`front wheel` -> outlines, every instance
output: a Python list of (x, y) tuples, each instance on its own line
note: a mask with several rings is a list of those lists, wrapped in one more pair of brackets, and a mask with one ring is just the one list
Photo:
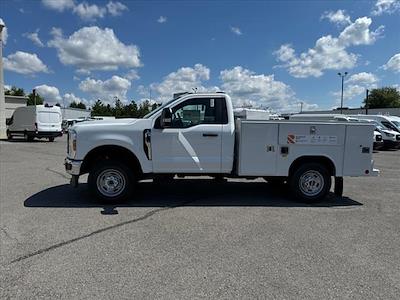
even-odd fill
[(134, 181), (133, 173), (128, 167), (117, 161), (108, 160), (103, 162), (96, 163), (96, 166), (90, 171), (88, 179), (88, 184), (90, 192), (94, 195), (101, 201), (110, 203), (112, 202), (116, 202), (128, 199), (132, 192)]
[(329, 172), (325, 166), (321, 164), (315, 163), (308, 163), (301, 166), (296, 170), (294, 172), (290, 178), (290, 184), (291, 190), (295, 197), (303, 201), (308, 203), (312, 203), (317, 202), (323, 199), (328, 193), (331, 187), (331, 176)]

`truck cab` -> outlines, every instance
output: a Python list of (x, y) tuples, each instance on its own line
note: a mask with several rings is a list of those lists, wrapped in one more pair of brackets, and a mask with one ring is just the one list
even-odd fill
[[(307, 201), (321, 200), (329, 191), (333, 175), (339, 192), (343, 176), (364, 176), (376, 174), (371, 159), (373, 140), (367, 137), (372, 136), (374, 126), (366, 124), (318, 123), (235, 119), (231, 98), (226, 93), (185, 93), (167, 102), (141, 119), (122, 119), (82, 122), (69, 129), (68, 138), (67, 157), (65, 163), (67, 172), (72, 175), (72, 184), (76, 186), (80, 175), (89, 173), (88, 182), (89, 188), (100, 200), (111, 201), (125, 199), (134, 191), (135, 183), (142, 179), (191, 175), (208, 175), (216, 177), (230, 177), (278, 179), (291, 185), (297, 196)], [(350, 143), (350, 138), (354, 140), (354, 144)]]

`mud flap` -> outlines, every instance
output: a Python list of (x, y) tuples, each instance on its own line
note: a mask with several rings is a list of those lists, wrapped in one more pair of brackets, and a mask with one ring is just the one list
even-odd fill
[(70, 178), (70, 183), (71, 187), (77, 188), (78, 187), (78, 183), (79, 177), (78, 175), (72, 175), (71, 180)]
[(334, 194), (337, 196), (342, 197), (343, 193), (343, 177), (335, 177), (334, 190)]

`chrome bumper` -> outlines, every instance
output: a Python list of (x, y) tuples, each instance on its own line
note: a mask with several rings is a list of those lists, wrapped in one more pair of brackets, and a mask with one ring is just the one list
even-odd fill
[(67, 173), (71, 175), (80, 175), (80, 171), (82, 163), (82, 161), (70, 160), (72, 159), (66, 158), (64, 163), (65, 167)]

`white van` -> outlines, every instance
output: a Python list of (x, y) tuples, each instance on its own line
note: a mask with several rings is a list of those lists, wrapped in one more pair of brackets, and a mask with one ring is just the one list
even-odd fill
[(387, 149), (395, 148), (399, 148), (400, 146), (400, 133), (396, 131), (387, 128), (381, 125), (382, 124), (375, 120), (363, 120), (365, 119), (359, 121), (371, 123), (375, 125), (375, 130), (381, 133), (383, 141), (383, 147)]
[(62, 121), (62, 116), (60, 107), (56, 106), (40, 105), (32, 106), (20, 107), (15, 110), (11, 118), (7, 123), (8, 126), (7, 131), (7, 135), (8, 139), (12, 139), (15, 136), (22, 136), (29, 141), (31, 141), (35, 138), (47, 138), (53, 142), (55, 137), (62, 136), (62, 129), (61, 125)]
[(352, 115), (350, 116), (361, 120), (374, 120), (381, 124), (384, 127), (391, 130), (396, 131), (400, 134), (400, 118), (394, 116), (384, 115)]

